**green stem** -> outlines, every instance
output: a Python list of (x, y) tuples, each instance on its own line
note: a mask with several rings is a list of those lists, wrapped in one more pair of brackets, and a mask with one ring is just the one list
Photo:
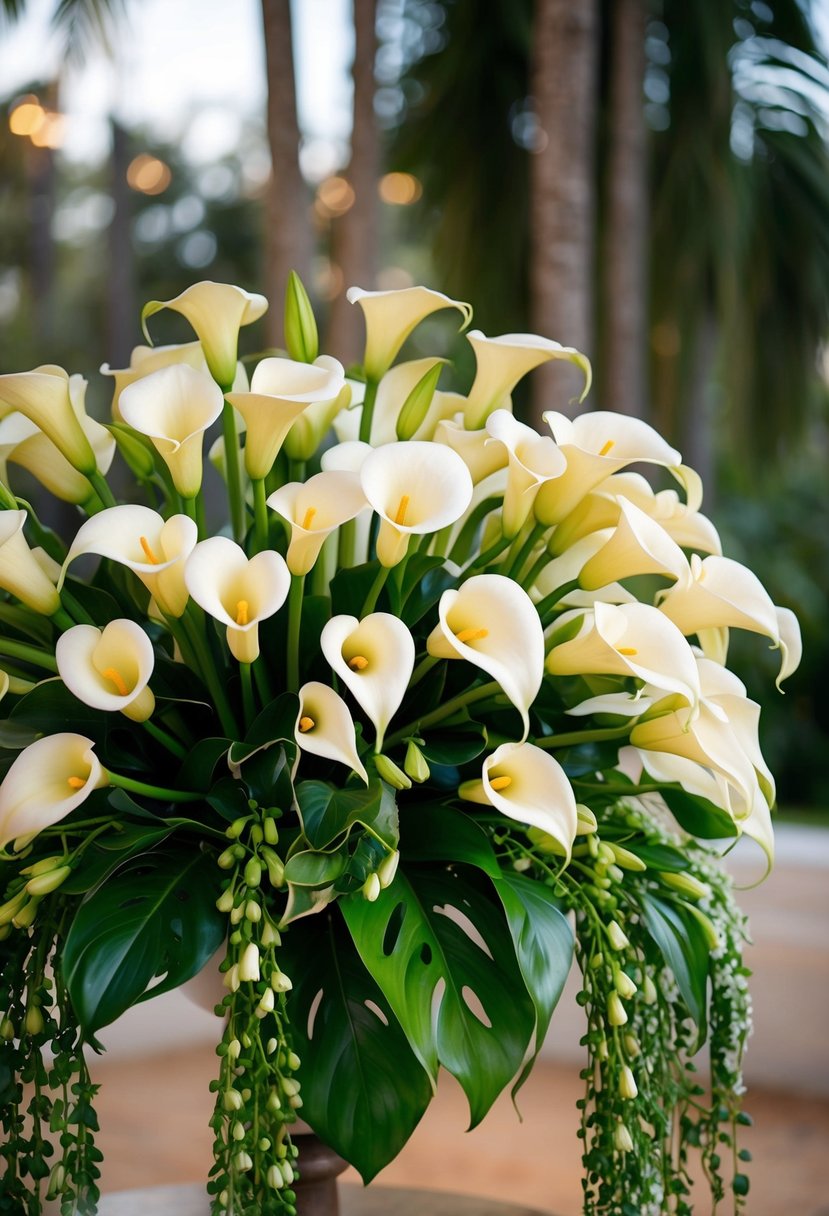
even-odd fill
[(363, 442), (370, 443), (373, 418), (378, 386), (378, 381), (368, 377), (366, 384), (360, 424), (359, 439)]
[(476, 687), (458, 695), (423, 717), (407, 724), (384, 742), (386, 750), (404, 739), (416, 730), (419, 732), (432, 726), (448, 717), (468, 705), (495, 695), (502, 692), (500, 685), (494, 680), (483, 685)]
[(290, 458), (288, 464), (288, 480), (290, 483), (297, 482), (304, 482), (305, 476), (306, 462), (303, 460), (297, 460)]
[(385, 584), (391, 571), (392, 567), (381, 566), (369, 591), (362, 609), (361, 617), (365, 617), (374, 611), (379, 595)]
[(507, 576), (519, 581), (519, 575), (529, 557), (546, 530), (545, 525), (536, 522), (531, 528), (524, 542), (520, 547), (511, 564), (505, 572)]
[(195, 497), (189, 497), (187, 498), (182, 498), (182, 504), (184, 512), (198, 527), (197, 510)]
[(196, 513), (197, 534), (200, 539), (204, 539), (207, 535), (206, 511), (205, 510), (204, 494), (201, 489), (195, 499)]
[(288, 627), (286, 665), (288, 691), (297, 692), (299, 688), (299, 652), (301, 629), (301, 620), (305, 575), (292, 575), (289, 596), (288, 613)]
[(108, 775), (110, 784), (130, 792), (140, 794), (163, 801), (178, 802), (193, 802), (203, 800), (204, 795), (200, 793), (170, 789), (153, 785), (125, 777), (108, 771)]
[[(68, 613), (74, 618), (73, 622), (96, 625), (96, 623), (94, 619), (68, 589), (66, 582), (60, 593), (63, 604)], [(68, 626), (61, 626), (64, 628), (70, 627)]]
[(345, 522), (339, 529), (338, 548), (338, 569), (350, 569), (355, 563), (356, 535), (356, 518)]
[(253, 490), (255, 525), (255, 551), (260, 552), (268, 548), (269, 524), (266, 497), (265, 479), (255, 478), (251, 482)]
[(116, 505), (116, 501), (105, 479), (97, 469), (95, 472), (87, 475), (88, 479), (105, 509)]
[(478, 572), (481, 568), (486, 566), (503, 552), (513, 542), (510, 537), (503, 536), (476, 558), (464, 573), (463, 580)]
[(245, 725), (248, 729), (256, 716), (252, 679), (251, 663), (240, 663), (239, 667), (241, 682)]
[(252, 665), (252, 668), (255, 686), (262, 704), (267, 706), (274, 697), (267, 668), (261, 655)]
[(47, 653), (25, 643), (19, 642), (4, 638), (0, 638), (0, 655), (7, 655), (14, 658), (18, 658), (56, 674), (58, 670), (54, 656)]
[(213, 662), (206, 640), (202, 635), (198, 622), (192, 618), (190, 604), (180, 621), (199, 670), (212, 697), (224, 731), (229, 738), (236, 738), (238, 734), (235, 721), (226, 694), (222, 674)]
[(431, 655), (426, 655), (417, 666), (414, 670), (409, 682), (410, 689), (416, 685), (441, 659)]
[(187, 756), (187, 749), (176, 739), (161, 727), (147, 719), (142, 724), (145, 730), (169, 751), (178, 758), (182, 760)]
[(542, 599), (536, 606), (540, 618), (545, 626), (550, 623), (544, 619), (556, 605), (572, 591), (579, 587), (579, 580), (575, 579), (564, 584)]
[(64, 608), (59, 608), (56, 612), (52, 614), (51, 619), (58, 629), (63, 632), (74, 627), (75, 622), (69, 614)]
[(238, 446), (235, 419), (233, 407), (225, 401), (222, 414), (222, 429), (225, 453), (225, 466), (229, 504), (233, 535), (236, 542), (241, 544), (245, 529), (245, 508), (242, 494), (240, 468), (240, 454)]
[(522, 586), (527, 590), (533, 586), (541, 573), (551, 560), (550, 554), (545, 546), (542, 552), (530, 568), (528, 572), (520, 579)]
[(634, 724), (632, 721), (619, 727), (598, 729), (587, 731), (580, 731), (556, 734), (540, 738), (534, 740), (536, 746), (543, 749), (550, 749), (573, 746), (590, 742), (599, 742), (628, 736)]

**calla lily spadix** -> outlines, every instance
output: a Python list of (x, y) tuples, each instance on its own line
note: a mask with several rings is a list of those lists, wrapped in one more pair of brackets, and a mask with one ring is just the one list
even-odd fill
[(557, 841), (565, 857), (569, 860), (577, 826), (577, 810), (574, 792), (562, 767), (548, 752), (531, 743), (503, 743), (484, 761), (481, 780), (464, 783), (458, 790), (462, 798), (493, 806), (504, 815), (528, 826), (539, 828)]
[(249, 559), (242, 548), (226, 537), (216, 535), (198, 543), (187, 560), (184, 573), (186, 586), (193, 599), (212, 617), (227, 627), (226, 635), (230, 651), (239, 662), (251, 664), (259, 656), (258, 623), (275, 614), (283, 605), (290, 589), (290, 575), (285, 561), (280, 554), (270, 550), (261, 551)]
[(454, 522), (466, 511), (472, 496), (472, 481), (464, 461), (450, 448), (423, 441), (408, 441), (388, 444), (373, 451), (362, 465), (360, 476), (366, 498), (381, 520), (377, 540), (377, 556), (382, 566), (393, 567), (405, 555), (410, 536), (433, 533)]
[(320, 682), (312, 681), (302, 686), (299, 691), (300, 704), (295, 727), (295, 738), (298, 745), (303, 751), (344, 764), (358, 775), (368, 785), (369, 779), (365, 768), (357, 753), (355, 727), (346, 703), (333, 689)]
[(96, 456), (79, 419), (70, 395), (70, 378), (64, 369), (53, 365), (44, 365), (29, 372), (0, 375), (0, 418), (15, 409), (32, 421), (53, 443), (74, 468), (88, 476), (97, 471)]
[(471, 322), (472, 308), (466, 303), (454, 300), (442, 293), (419, 286), (399, 290), (367, 291), (358, 287), (350, 287), (346, 293), (349, 303), (361, 305), (366, 325), (366, 343), (363, 363), (367, 377), (377, 380), (388, 370), (406, 339), (420, 322), (433, 312), (447, 308), (457, 308), (463, 316), (463, 329)]
[(486, 337), (479, 329), (468, 332), (467, 337), (475, 353), (477, 366), (475, 378), (469, 391), (465, 408), (465, 424), (471, 430), (482, 427), (493, 410), (503, 406), (519, 380), (535, 368), (551, 360), (565, 360), (576, 365), (584, 374), (585, 384), (579, 400), (584, 400), (592, 381), (592, 372), (589, 360), (575, 348), (565, 347), (554, 341), (532, 334), (507, 334), (495, 337)]
[(100, 367), (101, 374), (113, 377), (115, 384), (111, 408), (114, 421), (121, 421), (119, 405), (120, 394), (126, 386), (161, 368), (174, 364), (186, 364), (198, 370), (208, 371), (207, 364), (200, 342), (196, 341), (188, 343), (166, 345), (155, 347), (139, 345), (132, 349), (129, 368), (113, 369), (106, 363)]
[(381, 750), (386, 729), (404, 697), (414, 667), (415, 645), (412, 636), (404, 623), (390, 613), (375, 612), (360, 620), (352, 616), (342, 615), (333, 617), (323, 628), (320, 639), (322, 652), (334, 672), (343, 682), (374, 725), (376, 733), (375, 751)]
[(78, 530), (65, 561), (60, 586), (70, 563), (82, 554), (93, 553), (129, 567), (149, 590), (161, 611), (172, 617), (180, 617), (185, 609), (189, 596), (184, 580), (184, 563), (197, 542), (197, 527), (194, 521), (182, 514), (172, 516), (167, 520), (151, 509), (140, 505), (125, 504), (106, 509), (90, 517)]
[(504, 534), (511, 537), (516, 535), (532, 510), (535, 497), (543, 484), (564, 474), (566, 467), (565, 456), (550, 438), (540, 436), (530, 427), (517, 421), (507, 410), (497, 409), (487, 419), (486, 428), (493, 446), (504, 446), (508, 457), (508, 477), (503, 506), (502, 523)]
[(303, 482), (288, 483), (280, 487), (268, 497), (267, 504), (290, 525), (291, 537), (285, 560), (292, 575), (305, 575), (311, 570), (327, 537), (338, 527), (357, 516), (368, 504), (361, 486), (359, 474), (355, 472), (322, 471)]
[(273, 356), (260, 361), (253, 374), (250, 392), (231, 392), (225, 397), (244, 418), (247, 434), (245, 449), (245, 468), (251, 478), (262, 479), (269, 473), (287, 434), (298, 417), (314, 402), (334, 402), (344, 385), (344, 373), (341, 363), (327, 356), (319, 356), (312, 365)]
[(544, 638), (540, 620), (531, 600), (522, 587), (511, 579), (497, 574), (484, 574), (468, 578), (458, 590), (451, 589), (444, 592), (439, 603), (439, 622), (427, 640), (428, 654), (440, 658), (463, 658), (479, 667), (495, 679), (521, 714), (525, 739), (529, 731), (529, 709), (540, 688), (544, 669)]
[(223, 389), (230, 389), (236, 373), (239, 329), (259, 319), (268, 308), (268, 302), (264, 296), (247, 292), (235, 285), (203, 281), (191, 286), (172, 300), (148, 302), (142, 312), (142, 327), (149, 342), (146, 322), (152, 316), (166, 307), (186, 317), (199, 338), (210, 373)]
[(57, 590), (30, 549), (23, 533), (23, 529), (27, 516), (26, 511), (0, 510), (0, 588), (9, 592), (28, 606), (44, 616), (51, 616), (60, 609), (60, 600)]
[(83, 802), (96, 789), (108, 783), (108, 777), (93, 750), (94, 741), (79, 734), (66, 732), (44, 736), (22, 750), (9, 769), (0, 786), (0, 848), (4, 848), (13, 840), (31, 837), (60, 821)]
[(536, 498), (534, 508), (537, 519), (548, 526), (561, 521), (597, 485), (628, 464), (640, 462), (661, 464), (673, 470), (681, 465), (681, 454), (673, 448), (651, 427), (640, 419), (608, 411), (591, 411), (571, 420), (561, 413), (550, 411), (543, 415), (566, 459), (567, 467), (563, 476), (544, 486)]
[(584, 565), (579, 575), (580, 586), (587, 590), (595, 590), (612, 582), (637, 575), (660, 574), (676, 580), (687, 576), (688, 562), (682, 551), (661, 526), (631, 502), (619, 499), (620, 516), (616, 527), (602, 546)]
[(194, 498), (201, 486), (203, 434), (221, 414), (224, 402), (221, 390), (209, 375), (183, 364), (174, 364), (156, 371), (126, 387), (121, 393), (119, 407), (124, 421), (136, 431), (148, 437), (168, 467), (177, 491), (185, 498)]
[(156, 700), (148, 685), (154, 666), (154, 653), (151, 641), (140, 625), (130, 619), (115, 619), (101, 630), (91, 625), (81, 624), (68, 629), (58, 640), (55, 653), (59, 675), (68, 689), (84, 704), (106, 711), (119, 711), (132, 720), (141, 723), (152, 715)]
[(546, 659), (546, 670), (555, 675), (576, 675), (599, 674), (632, 676), (667, 692), (678, 693), (696, 707), (700, 697), (699, 673), (693, 652), (681, 632), (661, 614), (658, 609), (638, 602), (619, 606), (597, 602), (592, 609), (575, 610), (557, 619), (555, 630), (563, 633), (565, 625), (583, 616), (582, 624), (577, 635), (552, 647)]
[(457, 415), (450, 419), (443, 419), (435, 427), (434, 442), (444, 444), (459, 454), (469, 470), (475, 486), (498, 470), (507, 467), (509, 459), (506, 447), (503, 443), (492, 442), (489, 432), (485, 429), (470, 431), (464, 429), (462, 418)]

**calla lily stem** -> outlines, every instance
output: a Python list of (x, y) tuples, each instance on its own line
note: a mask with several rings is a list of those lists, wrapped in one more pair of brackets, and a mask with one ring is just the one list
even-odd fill
[(53, 655), (47, 653), (25, 643), (18, 642), (0, 637), (0, 655), (7, 655), (13, 658), (17, 658), (41, 667), (46, 670), (57, 674), (57, 664)]
[(132, 793), (142, 794), (162, 801), (177, 802), (192, 802), (202, 800), (205, 796), (201, 793), (164, 788), (135, 780), (107, 771), (110, 784)]
[(142, 724), (149, 734), (165, 747), (169, 751), (178, 758), (183, 760), (187, 754), (187, 749), (164, 729), (147, 719)]
[(620, 727), (561, 733), (543, 737), (535, 740), (535, 746), (544, 749), (551, 749), (578, 745), (584, 743), (605, 741), (628, 736), (633, 726), (634, 722), (629, 722)]
[(56, 612), (52, 614), (51, 619), (60, 630), (64, 631), (70, 628), (74, 627), (75, 622), (65, 609), (59, 608)]
[(566, 583), (549, 594), (536, 605), (537, 610), (543, 626), (546, 627), (550, 622), (545, 619), (556, 605), (572, 591), (578, 588), (579, 584), (577, 579)]
[(265, 480), (261, 478), (253, 478), (252, 482), (255, 519), (255, 550), (260, 552), (268, 548), (268, 517)]
[(299, 651), (301, 628), (301, 620), (305, 575), (292, 575), (288, 606), (288, 627), (286, 665), (288, 691), (297, 692), (299, 688)]
[[(68, 589), (66, 582), (61, 591), (61, 599), (66, 610), (67, 620), (71, 619), (72, 626), (75, 622), (94, 625), (95, 621), (82, 605)], [(69, 624), (61, 624), (61, 628), (70, 628)], [(56, 615), (54, 619), (60, 624)]]
[[(222, 680), (222, 675), (217, 669), (197, 623), (190, 615), (190, 605), (188, 610), (180, 620), (181, 630), (184, 636), (185, 645), (189, 648), (196, 661), (194, 665), (200, 672), (210, 693), (224, 730), (228, 737), (235, 738), (237, 733), (235, 721), (228, 702)], [(177, 627), (167, 620), (175, 635)]]
[(116, 506), (116, 501), (105, 479), (99, 470), (86, 475), (101, 502), (105, 508)]
[(370, 443), (374, 409), (378, 386), (378, 380), (371, 378), (367, 378), (361, 417), (359, 435), (360, 441)]
[(388, 578), (392, 568), (390, 567), (381, 566), (369, 591), (363, 606), (361, 616), (365, 617), (374, 611), (380, 593)]
[(255, 718), (255, 706), (252, 682), (252, 663), (240, 663), (239, 667), (242, 691), (244, 720), (247, 729)]
[(502, 571), (506, 576), (518, 580), (518, 575), (536, 545), (541, 538), (545, 530), (544, 525), (536, 522), (529, 530), (525, 538), (521, 541), (521, 532), (514, 540), (510, 553), (505, 561), (506, 568)]
[(235, 417), (233, 407), (226, 401), (223, 407), (222, 418), (226, 479), (233, 535), (237, 543), (241, 543), (244, 535), (244, 505), (241, 488), (241, 481)]
[(498, 694), (502, 691), (500, 685), (495, 681), (491, 681), (485, 684), (471, 689), (453, 698), (430, 713), (408, 724), (396, 732), (385, 741), (386, 750), (417, 730), (419, 732), (428, 728), (443, 720), (468, 705)]

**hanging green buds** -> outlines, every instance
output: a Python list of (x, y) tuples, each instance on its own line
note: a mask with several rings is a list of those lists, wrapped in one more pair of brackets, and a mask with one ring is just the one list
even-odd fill
[(421, 783), (427, 781), (430, 775), (430, 769), (423, 753), (414, 741), (410, 740), (408, 744), (404, 764), (404, 771), (414, 782)]
[(317, 326), (310, 300), (301, 279), (295, 271), (290, 271), (286, 287), (284, 319), (284, 331), (286, 348), (292, 360), (312, 364), (319, 354), (319, 342)]
[(391, 759), (381, 753), (374, 757), (375, 766), (379, 776), (396, 790), (406, 790), (411, 788), (412, 782), (405, 772), (398, 767)]

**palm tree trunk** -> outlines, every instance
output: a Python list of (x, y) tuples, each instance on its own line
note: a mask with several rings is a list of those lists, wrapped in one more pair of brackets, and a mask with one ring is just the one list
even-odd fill
[(361, 358), (364, 328), (361, 311), (347, 302), (345, 292), (350, 285), (372, 288), (377, 260), (378, 203), (377, 186), (380, 164), (380, 147), (374, 110), (377, 0), (353, 0), (355, 35), (355, 52), (353, 66), (353, 127), (351, 141), (351, 156), (346, 176), (354, 192), (353, 206), (333, 221), (331, 237), (332, 262), (339, 272), (336, 277), (337, 292), (332, 298), (327, 345), (347, 364)]
[(637, 417), (648, 417), (645, 362), (647, 316), (646, 219), (648, 207), (647, 147), (643, 99), (646, 11), (646, 0), (617, 0), (611, 7), (610, 73), (604, 245), (602, 257), (602, 310), (603, 316), (600, 367), (600, 392), (603, 406)]
[(306, 282), (309, 276), (312, 242), (308, 198), (298, 159), (299, 135), (292, 50), (290, 0), (262, 0), (267, 86), (267, 127), (272, 166), (265, 202), (266, 243), (265, 258), (265, 293), (272, 303), (267, 316), (268, 341), (274, 345), (282, 343), (282, 302), (289, 271), (293, 268)]
[[(532, 327), (536, 332), (591, 354), (593, 346), (593, 252), (595, 221), (595, 148), (599, 14), (597, 0), (537, 0), (534, 27), (531, 89), (539, 122), (539, 145), (531, 162), (531, 215), (532, 249), (530, 277)], [(580, 379), (566, 363), (550, 363), (537, 370), (533, 390), (533, 416), (538, 419), (545, 408), (566, 408), (566, 402), (581, 390)]]

